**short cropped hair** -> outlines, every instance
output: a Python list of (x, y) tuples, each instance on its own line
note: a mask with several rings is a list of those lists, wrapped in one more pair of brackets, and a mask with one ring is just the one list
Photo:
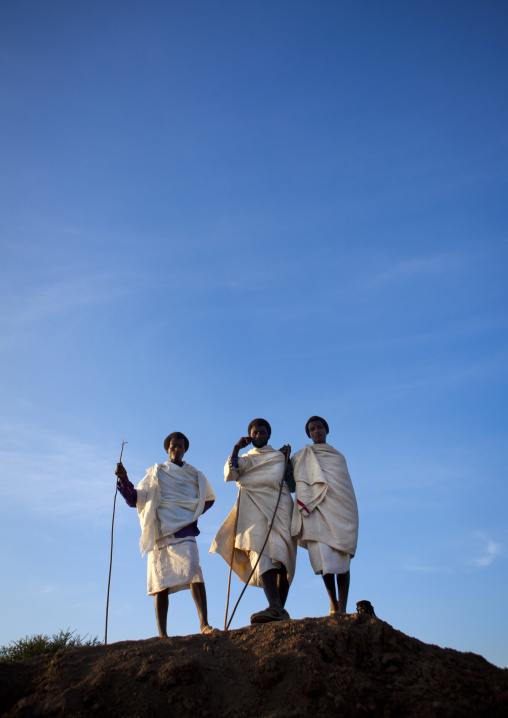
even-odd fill
[(250, 432), (252, 427), (255, 426), (265, 426), (268, 432), (268, 438), (270, 438), (271, 434), (271, 427), (269, 423), (264, 419), (260, 418), (256, 418), (249, 423), (248, 428), (248, 436), (250, 436)]
[(308, 419), (308, 420), (305, 426), (305, 430), (308, 437), (310, 438), (309, 425), (311, 422), (316, 421), (321, 421), (324, 427), (325, 427), (326, 433), (327, 435), (329, 432), (329, 427), (327, 422), (321, 417), (317, 416), (313, 416)]
[(183, 433), (179, 432), (174, 432), (168, 435), (164, 441), (164, 448), (167, 453), (172, 438), (181, 439), (184, 441), (185, 448), (185, 452), (187, 452), (189, 448), (189, 441)]

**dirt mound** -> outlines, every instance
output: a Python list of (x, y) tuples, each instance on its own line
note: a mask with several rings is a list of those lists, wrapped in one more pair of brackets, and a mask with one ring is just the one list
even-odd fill
[(342, 617), (309, 619), (256, 626), (218, 634), (123, 642), (104, 646), (67, 649), (56, 654), (0, 666), (1, 710), (5, 716), (84, 716), (97, 715), (178, 718), (182, 716), (270, 717), (297, 716), (416, 716), (420, 718), (457, 716), (499, 718), (508, 716), (508, 670), (495, 667), (479, 656), (425, 644), (394, 629), (388, 623), (363, 615), (353, 614)]

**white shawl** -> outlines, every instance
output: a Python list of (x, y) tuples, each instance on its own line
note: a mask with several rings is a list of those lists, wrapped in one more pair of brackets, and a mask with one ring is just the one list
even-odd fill
[[(148, 469), (146, 475), (137, 486), (137, 507), (142, 533), (139, 544), (142, 555), (154, 548), (155, 541), (163, 536), (172, 534), (197, 520), (203, 512), (205, 502), (216, 498), (214, 493), (205, 475), (186, 462), (181, 468), (169, 461), (162, 464), (156, 464)], [(163, 532), (161, 535), (161, 522), (158, 514), (159, 508), (163, 517)]]
[(307, 445), (293, 456), (292, 461), (296, 486), (294, 507), (291, 530), (292, 535), (298, 537), (298, 544), (307, 549), (307, 541), (315, 540), (354, 556), (356, 551), (358, 536), (358, 511), (356, 499), (344, 456), (330, 445), (326, 444)]
[[(267, 534), (274, 511), (283, 474), (285, 461), (282, 453), (268, 445), (259, 449), (255, 448), (238, 458), (238, 469), (231, 469), (227, 461), (224, 470), (226, 482), (234, 480), (241, 489), (241, 494), (236, 539), (234, 533), (236, 506), (232, 510), (215, 536), (210, 549), (210, 553), (217, 552), (229, 565), (234, 542), (235, 549), (233, 561), (233, 570), (245, 584), (251, 571), (251, 566), (246, 551), (260, 552)], [(284, 483), (280, 500), (273, 526), (263, 553), (275, 561), (279, 561), (287, 568), (290, 583), (294, 575), (296, 560), (296, 542), (291, 536), (292, 499), (287, 485)], [(252, 585), (262, 586), (261, 582), (254, 577), (250, 580)]]

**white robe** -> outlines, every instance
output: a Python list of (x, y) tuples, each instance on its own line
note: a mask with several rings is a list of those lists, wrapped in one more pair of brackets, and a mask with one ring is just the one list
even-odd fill
[(296, 486), (291, 534), (298, 538), (298, 545), (308, 549), (308, 541), (316, 541), (354, 557), (356, 551), (358, 536), (358, 511), (356, 499), (344, 456), (330, 445), (326, 444), (307, 445), (293, 456), (292, 461)]
[(204, 474), (185, 462), (181, 468), (169, 461), (162, 464), (156, 464), (148, 469), (146, 475), (137, 486), (137, 507), (142, 533), (139, 545), (142, 555), (154, 548), (155, 541), (167, 535), (171, 535), (197, 520), (203, 512), (205, 502), (216, 498), (211, 486)]
[[(238, 458), (238, 469), (231, 469), (227, 461), (224, 469), (225, 481), (235, 481), (241, 489), (240, 504), (236, 537), (234, 537), (234, 530), (236, 511), (235, 505), (216, 535), (210, 549), (210, 553), (217, 552), (229, 565), (234, 542), (233, 570), (243, 582), (247, 582), (253, 562), (253, 554), (259, 555), (269, 529), (283, 476), (285, 461), (283, 454), (269, 446), (265, 446), (259, 449), (255, 448)], [(286, 567), (290, 584), (294, 575), (296, 560), (296, 542), (291, 536), (291, 519), (293, 503), (289, 489), (284, 482), (280, 500), (273, 526), (263, 553), (276, 565), (280, 562)], [(262, 586), (259, 569), (250, 580), (250, 585)]]
[(169, 461), (161, 465), (157, 464), (147, 470), (147, 474), (137, 487), (137, 506), (142, 532), (140, 547), (142, 554), (148, 552), (147, 575), (147, 591), (149, 596), (166, 589), (171, 593), (189, 588), (191, 583), (204, 582), (201, 568), (199, 564), (199, 555), (195, 537), (191, 536), (180, 538), (175, 537), (174, 533), (197, 520), (202, 513), (206, 501), (215, 500), (215, 495), (206, 477), (199, 471), (189, 464), (185, 463), (181, 467)]

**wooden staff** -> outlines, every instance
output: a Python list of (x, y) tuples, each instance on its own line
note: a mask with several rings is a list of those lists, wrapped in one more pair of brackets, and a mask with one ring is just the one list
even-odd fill
[[(111, 543), (110, 556), (109, 575), (108, 579), (107, 600), (106, 608), (105, 629), (105, 637), (104, 644), (107, 645), (108, 619), (109, 600), (110, 590), (111, 575), (112, 567), (113, 545), (113, 538), (114, 524), (116, 504), (116, 500), (118, 489), (118, 480), (117, 478), (116, 483), (113, 511), (111, 533)], [(123, 439), (119, 463), (121, 463), (123, 452), (124, 446), (127, 442)]]
[(234, 555), (235, 549), (236, 535), (238, 523), (239, 512), (241, 492), (241, 486), (239, 489), (236, 505), (236, 510), (234, 527), (233, 536), (233, 542), (230, 563), (229, 573), (228, 580), (227, 597), (225, 614), (224, 623), (224, 630), (227, 630), (227, 620), (229, 605), (230, 592), (230, 588)]

